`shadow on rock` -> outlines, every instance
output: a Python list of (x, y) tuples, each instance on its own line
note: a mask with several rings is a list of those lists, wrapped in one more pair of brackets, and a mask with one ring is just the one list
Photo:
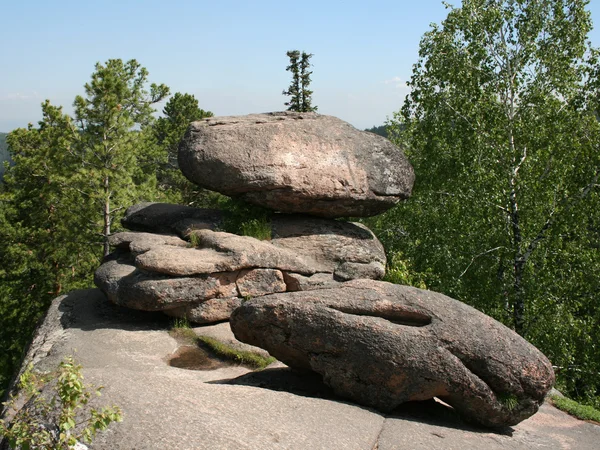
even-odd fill
[(490, 433), (508, 436), (512, 436), (514, 430), (512, 427), (488, 428), (473, 423), (469, 423), (463, 418), (451, 407), (434, 399), (423, 401), (413, 401), (407, 402), (399, 406), (388, 415), (386, 417), (390, 419), (397, 419), (416, 422), (475, 433), (490, 434)]
[[(208, 384), (224, 384), (249, 386), (289, 393), (305, 397), (326, 399), (354, 405), (359, 408), (377, 412), (376, 410), (356, 404), (336, 395), (332, 389), (324, 384), (320, 375), (312, 372), (302, 372), (287, 368), (272, 368), (249, 373), (233, 379), (209, 381)], [(484, 434), (492, 433), (511, 436), (514, 430), (510, 426), (498, 429), (491, 429), (466, 422), (453, 408), (433, 399), (425, 401), (413, 401), (402, 404), (385, 417), (391, 419), (396, 419), (422, 423), (443, 427)]]
[(316, 398), (333, 399), (337, 400), (341, 399), (335, 395), (332, 389), (323, 383), (321, 376), (315, 373), (302, 373), (289, 368), (268, 368), (261, 371), (253, 372), (243, 375), (233, 379), (217, 380), (209, 382), (211, 384), (225, 384), (251, 386), (277, 391), (282, 391), (306, 397)]
[(161, 312), (150, 312), (133, 310), (111, 303), (101, 291), (97, 289), (71, 291), (61, 299), (58, 309), (61, 314), (60, 319), (61, 326), (65, 329), (74, 328), (86, 331), (98, 329), (119, 329), (129, 331), (146, 330), (168, 330), (172, 324), (172, 320)]

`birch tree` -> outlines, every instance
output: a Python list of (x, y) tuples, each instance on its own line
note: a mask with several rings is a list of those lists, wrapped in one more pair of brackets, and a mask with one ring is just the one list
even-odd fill
[(409, 84), (411, 91), (402, 109), (390, 123), (390, 134), (410, 146), (409, 156), (417, 173), (413, 199), (380, 219), (378, 226), (390, 246), (405, 255), (414, 270), (424, 277), (428, 286), (468, 302), (501, 320), (544, 350), (566, 377), (582, 380), (577, 392), (598, 395), (598, 348), (586, 344), (597, 332), (600, 310), (596, 300), (599, 290), (600, 260), (598, 256), (598, 179), (600, 172), (600, 130), (597, 113), (598, 75), (597, 53), (586, 41), (592, 26), (586, 0), (464, 0), (460, 8), (449, 7), (448, 17), (424, 35)]

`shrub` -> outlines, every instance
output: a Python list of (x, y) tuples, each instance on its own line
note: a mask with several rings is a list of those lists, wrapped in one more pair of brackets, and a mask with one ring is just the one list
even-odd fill
[[(98, 409), (88, 406), (92, 395), (100, 396), (101, 387), (96, 388), (84, 385), (81, 365), (76, 364), (72, 357), (67, 357), (60, 364), (57, 372), (44, 375), (34, 372), (31, 364), (19, 378), (19, 394), (25, 402), (22, 408), (17, 408), (17, 398), (13, 397), (5, 403), (7, 416), (12, 416), (12, 420), (0, 420), (0, 433), (11, 448), (30, 449), (70, 449), (80, 441), (90, 443), (98, 431), (104, 430), (113, 422), (122, 420), (121, 410), (115, 406)], [(44, 388), (51, 382), (55, 383), (50, 394), (44, 393)]]

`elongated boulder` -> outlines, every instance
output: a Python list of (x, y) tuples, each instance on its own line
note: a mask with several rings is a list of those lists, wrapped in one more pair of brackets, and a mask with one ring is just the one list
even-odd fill
[[(240, 304), (230, 301), (235, 297), (241, 301), (243, 298), (254, 297), (275, 293), (283, 292), (287, 289), (282, 274), (279, 270), (261, 268), (228, 272), (218, 272), (186, 277), (171, 277), (146, 271), (136, 267), (131, 256), (125, 253), (118, 253), (115, 257), (103, 263), (95, 273), (94, 282), (107, 296), (113, 303), (133, 309), (148, 311), (162, 311), (173, 310), (170, 315), (187, 318), (196, 322), (208, 322), (207, 317), (217, 316), (227, 310), (227, 315), (214, 320), (223, 320), (229, 317), (229, 313)], [(200, 303), (213, 300), (210, 304), (199, 308)], [(224, 306), (217, 306), (221, 301)]]
[(439, 398), (451, 405), (469, 419), (487, 426), (496, 427), (516, 424), (535, 413), (555, 381), (552, 366), (544, 355), (514, 332), (493, 319), (462, 303), (440, 294), (415, 288), (368, 280), (352, 280), (337, 288), (271, 295), (245, 302), (233, 312), (230, 321), (236, 339), (263, 348), (276, 358), (295, 368), (315, 371), (340, 395), (386, 412), (407, 401)]
[(375, 215), (384, 212), (399, 201), (410, 196), (414, 179), (413, 169), (401, 150), (386, 139), (371, 133), (360, 131), (340, 119), (315, 113), (279, 112), (253, 115), (209, 118), (192, 123), (180, 144), (178, 159), (181, 170), (188, 179), (200, 186), (231, 196), (239, 197), (251, 203), (287, 213), (304, 213), (328, 218)]

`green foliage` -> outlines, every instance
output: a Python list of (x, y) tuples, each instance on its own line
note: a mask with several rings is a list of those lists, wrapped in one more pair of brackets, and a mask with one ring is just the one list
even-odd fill
[(582, 420), (591, 420), (600, 423), (600, 411), (591, 406), (581, 404), (568, 398), (554, 395), (550, 397), (550, 399), (553, 405), (559, 409), (568, 413)]
[(188, 236), (189, 240), (189, 247), (195, 248), (199, 248), (201, 243), (199, 236), (193, 231), (191, 231)]
[(309, 69), (311, 65), (310, 60), (313, 55), (295, 50), (286, 52), (291, 63), (285, 68), (292, 73), (292, 81), (288, 89), (283, 91), (283, 95), (290, 96), (290, 101), (283, 103), (288, 107), (288, 111), (305, 112), (313, 112), (317, 111), (318, 107), (312, 105), (312, 95), (313, 91), (308, 88), (311, 82), (310, 75), (313, 73)]
[(8, 150), (8, 146), (6, 141), (7, 133), (0, 133), (0, 184), (2, 181), (5, 170), (5, 164), (10, 164), (11, 160), (10, 154)]
[[(104, 65), (98, 63), (89, 83), (85, 85), (86, 97), (77, 96), (74, 102), (75, 121), (78, 125), (77, 143), (69, 151), (81, 166), (70, 180), (88, 201), (95, 216), (102, 215), (100, 232), (103, 242), (105, 257), (110, 251), (108, 240), (116, 214), (137, 201), (140, 197), (156, 192), (156, 159), (161, 157), (159, 151), (148, 144), (154, 109), (152, 105), (164, 99), (170, 91), (165, 85), (150, 84), (150, 90), (146, 88), (148, 71), (133, 59), (125, 63), (119, 59), (110, 60)], [(140, 132), (135, 132), (136, 127), (140, 128)]]
[(0, 390), (6, 386), (37, 323), (54, 297), (74, 289), (91, 287), (93, 273), (103, 256), (109, 252), (108, 235), (118, 229), (120, 217), (127, 207), (140, 201), (162, 200), (164, 196), (158, 189), (156, 179), (157, 162), (167, 157), (155, 143), (151, 132), (153, 104), (166, 96), (169, 90), (163, 85), (146, 87), (148, 72), (135, 61), (109, 60), (105, 65), (97, 64), (90, 82), (85, 85), (85, 96), (78, 96), (74, 101), (75, 117), (71, 117), (46, 100), (42, 105), (42, 119), (38, 124), (15, 130), (9, 134), (7, 140), (15, 165), (9, 168), (0, 187), (0, 276), (2, 280), (0, 287)]
[(497, 398), (498, 400), (504, 407), (505, 408), (510, 411), (514, 410), (518, 405), (518, 399), (515, 395), (511, 394), (500, 393), (502, 394), (497, 394)]
[(424, 281), (424, 275), (415, 273), (410, 267), (410, 263), (403, 256), (401, 252), (397, 251), (388, 255), (388, 259), (385, 276), (382, 280), (396, 284), (413, 286), (422, 289), (426, 289), (427, 287)]
[[(91, 393), (88, 386), (84, 385), (81, 371), (82, 367), (74, 362), (73, 357), (67, 357), (60, 365), (57, 373), (45, 375), (35, 373), (30, 365), (21, 376), (19, 385), (20, 393), (24, 398), (24, 405), (21, 409), (16, 406), (17, 399), (13, 398), (5, 404), (8, 414), (12, 416), (11, 421), (0, 420), (0, 435), (4, 437), (11, 448), (30, 449), (70, 449), (79, 441), (90, 443), (98, 431), (103, 431), (113, 422), (122, 420), (121, 410), (115, 406), (98, 409), (91, 407), (90, 402), (92, 395), (100, 396), (101, 388), (95, 388)], [(44, 392), (44, 386), (53, 383), (51, 396)]]
[(191, 327), (189, 322), (187, 318), (175, 318), (172, 327), (175, 329), (190, 329)]
[(271, 224), (269, 220), (265, 217), (261, 217), (259, 218), (254, 218), (246, 220), (240, 224), (240, 234), (244, 236), (249, 236), (254, 237), (260, 240), (271, 240)]
[(271, 220), (270, 222), (271, 211), (261, 207), (249, 204), (240, 200), (222, 196), (218, 203), (219, 208), (224, 212), (224, 217), (222, 225), (224, 231), (238, 235), (254, 237), (261, 240), (271, 240)]
[(197, 339), (218, 356), (235, 362), (240, 364), (249, 366), (256, 369), (263, 369), (275, 361), (275, 358), (271, 357), (267, 357), (253, 352), (237, 350), (213, 338), (206, 336), (198, 336)]
[(597, 50), (589, 48), (586, 40), (591, 24), (584, 0), (463, 0), (461, 8), (450, 8), (447, 19), (424, 34), (410, 84), (411, 90), (403, 108), (389, 124), (388, 130), (395, 144), (405, 147), (417, 175), (413, 198), (373, 220), (373, 227), (391, 255), (400, 254), (408, 263), (407, 269), (430, 288), (467, 302), (515, 329), (543, 351), (558, 368), (558, 380), (570, 395), (588, 400), (600, 395), (600, 360), (598, 353), (600, 310), (597, 298), (600, 287), (600, 199), (597, 180), (600, 173), (600, 125), (597, 118), (600, 75)]
[(175, 319), (172, 327), (169, 333), (170, 335), (179, 341), (183, 341), (189, 344), (197, 344), (197, 336), (195, 332), (192, 328), (188, 320), (184, 318), (182, 319), (178, 318)]
[(167, 154), (167, 159), (159, 167), (159, 181), (162, 188), (169, 191), (173, 201), (186, 204), (200, 206), (206, 201), (206, 192), (187, 180), (180, 171), (177, 160), (178, 146), (191, 122), (205, 118), (212, 117), (213, 113), (199, 108), (198, 101), (193, 95), (176, 93), (169, 100), (163, 110), (163, 117), (158, 118), (153, 127), (153, 131), (157, 144)]

